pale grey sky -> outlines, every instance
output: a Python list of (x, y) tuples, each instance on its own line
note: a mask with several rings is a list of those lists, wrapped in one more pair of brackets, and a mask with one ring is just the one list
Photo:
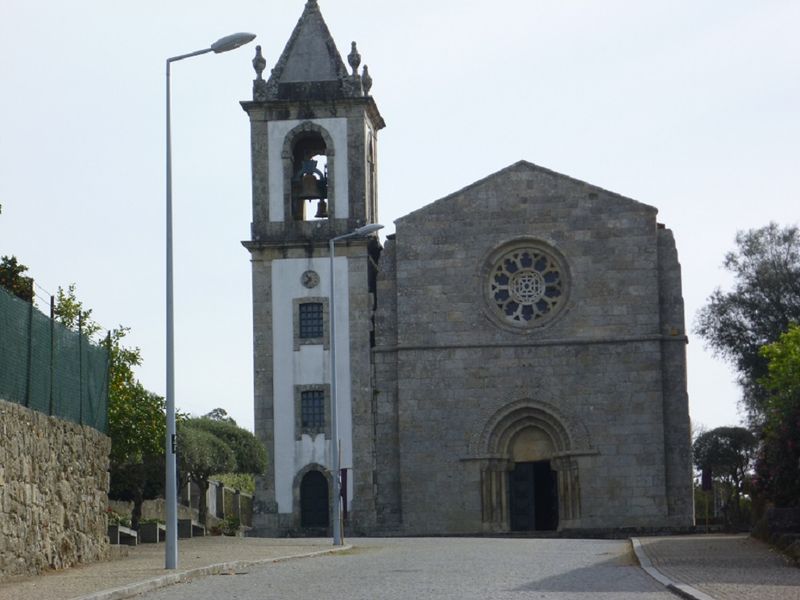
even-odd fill
[[(674, 231), (683, 268), (687, 324), (715, 287), (731, 283), (719, 266), (738, 229), (799, 222), (797, 177), (800, 173), (800, 3), (795, 0), (494, 0), (387, 1), (383, 0), (319, 0), (322, 11), (343, 57), (355, 39), (375, 81), (372, 93), (388, 125), (379, 136), (380, 216), (390, 234), (395, 219), (522, 158), (657, 207), (660, 220)], [(132, 328), (129, 342), (141, 348), (145, 362), (138, 376), (153, 392), (164, 393), (164, 59), (207, 46), (218, 38), (236, 31), (256, 32), (269, 68), (275, 63), (302, 11), (304, 0), (210, 2), (206, 1), (1, 0), (0, 15), (0, 254), (15, 254), (46, 291), (76, 282), (79, 296), (106, 328), (122, 323)], [(249, 128), (238, 101), (250, 99), (254, 44), (227, 54), (196, 57), (173, 66), (173, 125), (176, 267), (176, 402), (182, 410), (199, 415), (221, 405), (245, 427), (252, 427), (252, 370), (249, 254), (239, 243), (248, 237), (250, 218)], [(736, 423), (738, 392), (731, 369), (705, 351), (701, 340), (691, 335), (688, 349), (690, 409), (694, 422), (709, 427)]]

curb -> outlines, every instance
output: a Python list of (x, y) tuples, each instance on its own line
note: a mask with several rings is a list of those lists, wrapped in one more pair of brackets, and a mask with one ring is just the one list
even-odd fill
[(696, 589), (689, 585), (675, 582), (653, 566), (642, 545), (638, 538), (630, 538), (633, 549), (640, 566), (645, 572), (672, 592), (679, 596), (688, 600), (715, 600), (714, 598)]
[(301, 554), (291, 555), (259, 560), (243, 560), (209, 565), (166, 575), (108, 590), (93, 593), (75, 598), (72, 600), (121, 600), (174, 584), (184, 582), (194, 578), (231, 572), (249, 567), (276, 563), (303, 558), (309, 558), (341, 552), (352, 549), (353, 545), (346, 545), (341, 547)]

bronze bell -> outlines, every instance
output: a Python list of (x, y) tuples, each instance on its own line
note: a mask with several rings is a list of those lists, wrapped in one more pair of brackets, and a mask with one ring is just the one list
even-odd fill
[(326, 201), (324, 199), (320, 199), (318, 203), (317, 210), (316, 215), (315, 213), (315, 218), (323, 219), (324, 218), (328, 218), (328, 214)]
[(313, 174), (305, 173), (302, 177), (299, 198), (305, 200), (322, 198), (321, 197), (319, 182)]

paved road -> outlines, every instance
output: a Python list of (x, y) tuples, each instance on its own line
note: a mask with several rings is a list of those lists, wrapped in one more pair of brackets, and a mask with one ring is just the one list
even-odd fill
[(318, 600), (322, 598), (346, 598), (356, 600), (444, 599), (463, 600), (577, 599), (584, 600), (673, 600), (677, 598), (637, 567), (629, 542), (584, 540), (427, 538), (423, 539), (349, 539), (356, 548), (345, 553), (251, 568), (245, 573), (213, 576), (173, 586), (139, 597), (143, 600), (269, 600)]

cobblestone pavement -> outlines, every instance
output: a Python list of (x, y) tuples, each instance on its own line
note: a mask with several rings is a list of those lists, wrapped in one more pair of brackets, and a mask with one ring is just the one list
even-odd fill
[(178, 571), (168, 571), (164, 570), (165, 554), (164, 544), (143, 544), (136, 547), (121, 549), (128, 550), (127, 556), (114, 560), (86, 565), (33, 577), (20, 578), (0, 585), (0, 600), (70, 600), (83, 597), (96, 592), (118, 588), (163, 577), (168, 574), (176, 575), (185, 571), (222, 563), (263, 560), (299, 555), (332, 549), (329, 539), (285, 539), (204, 537), (179, 541)]
[(206, 600), (223, 598), (227, 600), (317, 600), (321, 598), (344, 598), (356, 600), (442, 599), (477, 600), (545, 599), (550, 600), (676, 600), (674, 596), (639, 568), (627, 541), (566, 540), (556, 539), (508, 539), (427, 538), (423, 539), (350, 539), (353, 550), (308, 560), (286, 562), (250, 568), (245, 575), (211, 577), (175, 585), (140, 596), (141, 600)]
[(651, 538), (639, 538), (640, 543), (655, 568), (674, 581), (687, 584), (717, 600), (800, 600), (800, 569), (790, 564), (788, 560), (765, 544), (746, 535), (694, 535)]
[[(627, 542), (545, 539), (428, 538), (424, 539), (349, 539), (355, 548), (336, 555), (273, 564), (265, 562), (282, 557), (304, 556), (332, 550), (329, 539), (200, 538), (180, 541), (179, 571), (164, 570), (164, 544), (133, 547), (124, 558), (0, 584), (0, 600), (70, 600), (89, 597), (106, 600), (133, 596), (136, 589), (153, 589), (164, 584), (165, 577), (185, 581), (138, 597), (142, 600), (264, 599), (298, 599), (340, 596), (357, 599), (444, 598), (473, 599), (616, 599), (674, 600), (675, 596), (639, 568)], [(746, 536), (698, 535), (635, 539), (642, 560), (678, 586), (685, 585), (698, 591), (696, 597), (717, 600), (800, 600), (800, 570), (765, 545)], [(117, 589), (114, 595), (94, 593)], [(159, 583), (136, 588), (141, 582)]]

